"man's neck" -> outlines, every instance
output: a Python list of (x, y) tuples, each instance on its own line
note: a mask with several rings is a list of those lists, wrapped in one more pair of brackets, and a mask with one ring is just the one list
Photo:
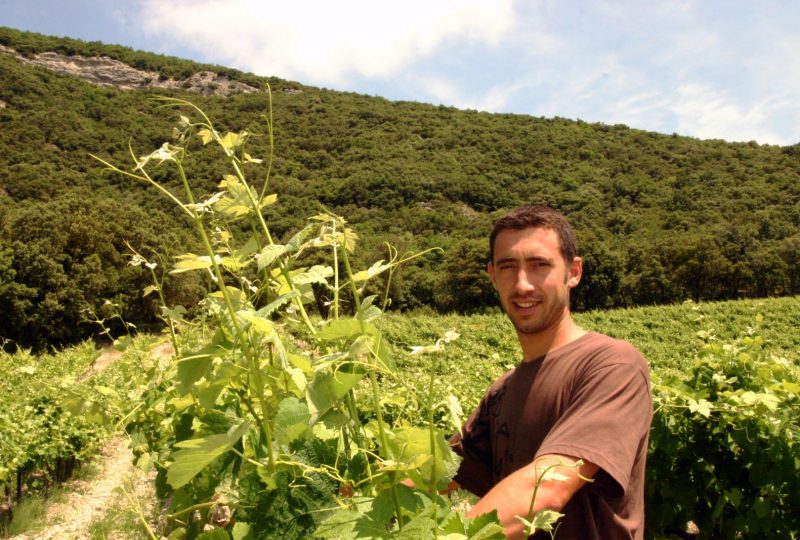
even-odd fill
[(572, 318), (569, 312), (565, 312), (564, 317), (558, 322), (547, 329), (541, 332), (533, 334), (528, 334), (517, 332), (523, 354), (523, 362), (534, 360), (573, 341), (586, 334), (587, 332), (576, 324)]

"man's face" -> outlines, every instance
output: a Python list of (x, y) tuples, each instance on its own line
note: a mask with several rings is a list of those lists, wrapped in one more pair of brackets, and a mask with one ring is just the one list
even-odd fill
[(568, 265), (561, 255), (559, 238), (555, 230), (543, 228), (528, 228), (521, 230), (504, 230), (495, 238), (494, 259), (488, 266), (488, 272), (498, 294), (503, 308), (520, 334), (537, 334), (551, 328), (566, 317), (569, 312), (569, 291), (579, 283), (582, 272), (582, 261), (577, 257)]

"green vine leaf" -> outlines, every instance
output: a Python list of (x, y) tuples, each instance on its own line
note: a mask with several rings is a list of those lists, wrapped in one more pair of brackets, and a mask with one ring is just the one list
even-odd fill
[(192, 439), (179, 442), (174, 445), (180, 449), (171, 456), (173, 461), (167, 468), (167, 480), (174, 489), (178, 489), (188, 483), (207, 466), (218, 457), (229, 451), (243, 436), (251, 427), (250, 422), (245, 422), (233, 427), (226, 434), (216, 434), (198, 439)]
[(303, 285), (315, 283), (327, 283), (327, 279), (334, 275), (333, 267), (321, 265), (315, 265), (308, 269), (292, 275), (292, 280), (295, 285)]
[(210, 130), (206, 128), (201, 128), (203, 129), (198, 130), (197, 134), (201, 140), (203, 145), (206, 145), (214, 140), (214, 133)]
[(276, 244), (272, 244), (264, 247), (259, 253), (257, 257), (257, 262), (258, 270), (260, 271), (271, 264), (280, 257), (284, 255), (288, 252), (288, 246)]
[(325, 341), (352, 338), (362, 334), (377, 335), (380, 333), (375, 326), (370, 323), (351, 319), (341, 319), (333, 321), (318, 332), (315, 336), (318, 340)]
[(352, 279), (356, 282), (366, 281), (380, 274), (386, 270), (392, 267), (392, 265), (388, 264), (381, 260), (372, 265), (369, 269), (360, 271), (354, 274)]
[(308, 387), (306, 392), (309, 409), (311, 413), (311, 424), (316, 423), (320, 418), (343, 398), (345, 394), (359, 382), (366, 374), (365, 369), (352, 372), (346, 372), (340, 369), (334, 373), (323, 371), (317, 372)]
[[(198, 270), (205, 270), (212, 267), (212, 259), (208, 256), (199, 256), (192, 253), (177, 256), (178, 261), (169, 274), (176, 274), (189, 271)], [(222, 260), (217, 256), (217, 263)]]
[(275, 425), (275, 436), (278, 443), (283, 445), (287, 445), (309, 433), (311, 415), (307, 404), (293, 397), (288, 397), (281, 401), (274, 419)]

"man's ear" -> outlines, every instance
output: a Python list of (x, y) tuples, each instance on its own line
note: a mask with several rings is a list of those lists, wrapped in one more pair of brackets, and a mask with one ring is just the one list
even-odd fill
[(567, 285), (570, 289), (576, 287), (579, 283), (581, 279), (583, 271), (583, 265), (581, 257), (575, 257), (570, 265), (568, 270), (567, 281)]

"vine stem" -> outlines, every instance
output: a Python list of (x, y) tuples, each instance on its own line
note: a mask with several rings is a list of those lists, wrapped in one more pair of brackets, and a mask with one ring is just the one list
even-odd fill
[[(207, 254), (210, 258), (219, 289), (222, 293), (237, 339), (241, 343), (242, 351), (248, 363), (249, 370), (256, 387), (256, 394), (261, 410), (261, 417), (255, 416), (261, 430), (266, 436), (268, 447), (268, 461), (271, 471), (274, 466), (273, 460), (271, 431), (267, 417), (268, 408), (264, 394), (264, 384), (257, 357), (253, 353), (246, 340), (242, 329), (239, 324), (236, 311), (228, 289), (224, 282), (224, 277), (200, 216), (196, 210), (192, 210), (195, 223)], [(179, 173), (185, 189), (190, 204), (194, 205), (194, 201), (188, 181), (181, 163), (177, 161)]]
[[(269, 178), (269, 171), (260, 195), (257, 199), (246, 178), (240, 166), (240, 160), (232, 150), (229, 155), (233, 167), (239, 180), (244, 187), (251, 205), (259, 223), (270, 245), (274, 245), (274, 241), (271, 234), (268, 226), (260, 210), (259, 202), (263, 197), (265, 193)], [(316, 333), (316, 329), (310, 319), (299, 296), (293, 300), (304, 322), (309, 329), (312, 335)], [(269, 97), (270, 108), (269, 117), (267, 121), (268, 126), (270, 151), (270, 169), (271, 165), (273, 148), (272, 129), (271, 94), (270, 92)], [(290, 287), (295, 290), (290, 273), (285, 261), (280, 260), (278, 264), (282, 274)], [(220, 143), (218, 134), (209, 123), (211, 131)]]
[[(166, 317), (170, 334), (170, 339), (177, 358), (180, 354), (174, 324), (174, 322), (170, 316)], [(163, 282), (158, 281), (154, 268), (148, 266), (153, 280), (156, 285), (156, 289), (162, 306), (167, 307), (167, 303), (162, 290)]]
[[(270, 245), (274, 244), (270, 231), (263, 218), (253, 193), (239, 165), (239, 159), (232, 148), (228, 148), (223, 142), (210, 119), (203, 110), (191, 102), (179, 98), (161, 97), (160, 100), (170, 104), (177, 104), (189, 107), (195, 111), (202, 117), (203, 121), (196, 124), (208, 129), (215, 141), (222, 146), (226, 154), (230, 159), (238, 178), (246, 189), (249, 198), (263, 231)], [(274, 145), (272, 125), (272, 104), (271, 89), (268, 84), (268, 95), (269, 109), (267, 121), (270, 150), (270, 157), (267, 175), (260, 199), (265, 192), (269, 179), (274, 149)], [(293, 300), (312, 335), (316, 333), (316, 329), (307, 314), (300, 298)], [(279, 266), (290, 287), (294, 289), (288, 269), (283, 261), (279, 261)], [(170, 193), (161, 186), (150, 179), (152, 183), (167, 194), (187, 211), (189, 210)]]
[(267, 130), (269, 145), (269, 155), (267, 165), (267, 171), (265, 175), (265, 179), (259, 199), (263, 199), (266, 193), (267, 187), (271, 176), (271, 172), (274, 158), (274, 140), (273, 121), (272, 100), (271, 85), (266, 82), (266, 89), (268, 96), (268, 113), (265, 117), (267, 125)]
[(434, 408), (433, 397), (435, 377), (438, 366), (437, 357), (435, 354), (434, 357), (429, 384), (428, 399), (429, 399), (428, 410), (429, 433), (430, 441), (430, 450), (432, 457), (431, 480), (429, 489), (432, 497), (437, 494), (436, 485), (436, 437), (434, 421)]
[(144, 515), (138, 502), (138, 500), (134, 500), (132, 495), (128, 493), (124, 486), (120, 486), (120, 489), (125, 497), (128, 501), (131, 506), (134, 507), (135, 512), (139, 520), (147, 531), (148, 535), (151, 540), (159, 540), (156, 536), (149, 525)]
[[(385, 423), (380, 405), (379, 391), (376, 377), (374, 369), (369, 369), (368, 374), (372, 390), (373, 408), (376, 415), (379, 431), (379, 436), (382, 447), (388, 456), (389, 452), (388, 440), (386, 436)], [(354, 297), (357, 313), (357, 318), (363, 332), (365, 330), (361, 298), (353, 276), (354, 277), (347, 252), (347, 229), (343, 228), (342, 235), (344, 248), (342, 251), (342, 256), (348, 278)], [(391, 482), (391, 494), (395, 510), (398, 526), (402, 530), (403, 526), (401, 508), (396, 488), (396, 473), (392, 470), (389, 474)]]
[[(205, 250), (210, 259), (213, 268), (217, 286), (221, 291), (231, 319), (231, 323), (235, 331), (237, 338), (240, 343), (244, 344), (245, 340), (237, 319), (236, 310), (233, 305), (228, 289), (224, 282), (224, 276), (221, 269), (214, 250), (208, 237), (201, 217), (197, 210), (189, 209), (192, 217), (202, 241)], [(194, 207), (194, 198), (182, 165), (180, 161), (177, 161), (178, 169), (189, 203)]]
[(166, 514), (165, 517), (172, 519), (176, 519), (177, 517), (187, 513), (190, 513), (196, 510), (212, 507), (218, 503), (215, 501), (208, 501), (196, 504), (171, 514)]
[[(340, 283), (338, 263), (338, 243), (334, 241), (332, 250), (333, 252), (334, 285), (334, 300), (333, 304), (334, 312), (334, 318), (335, 320), (339, 318), (339, 293)], [(335, 239), (336, 236), (336, 221), (332, 220), (332, 234)]]

